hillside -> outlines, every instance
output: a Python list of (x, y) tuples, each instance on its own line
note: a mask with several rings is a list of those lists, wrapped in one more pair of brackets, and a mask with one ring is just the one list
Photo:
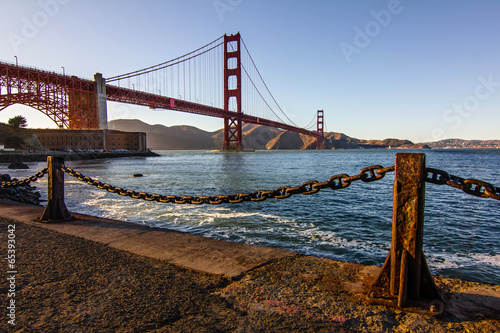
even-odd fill
[(168, 127), (161, 125), (150, 125), (138, 120), (124, 119), (114, 120), (109, 122), (108, 128), (123, 131), (132, 131), (145, 132), (147, 135), (147, 147), (156, 150), (179, 150), (202, 149), (214, 149), (217, 147), (213, 136), (214, 133), (204, 131), (192, 126), (176, 126)]
[(430, 142), (424, 143), (432, 148), (439, 149), (444, 149), (451, 148), (455, 149), (464, 148), (482, 148), (489, 149), (493, 148), (500, 149), (500, 140), (473, 140), (451, 139), (447, 139), (434, 142)]
[[(191, 150), (220, 149), (223, 143), (224, 137), (223, 129), (213, 132), (207, 132), (191, 126), (173, 126), (169, 127), (162, 125), (150, 125), (138, 120), (121, 119), (109, 121), (109, 128), (117, 130), (146, 132), (148, 147), (154, 150)], [(281, 130), (253, 124), (244, 124), (242, 128), (243, 134), (243, 144), (246, 149), (266, 149), (266, 144), (274, 137), (283, 132)]]
[[(122, 120), (109, 121), (109, 129), (128, 131), (138, 131), (147, 133), (148, 147), (154, 150), (193, 150), (220, 149), (223, 142), (223, 129), (213, 132), (207, 132), (191, 126), (175, 126), (169, 127), (162, 125), (150, 125), (138, 120)], [(243, 134), (243, 144), (246, 149), (316, 149), (316, 140), (310, 136), (254, 124), (244, 124), (242, 128)], [(392, 148), (426, 148), (422, 145), (416, 146), (409, 140), (390, 139), (380, 140), (362, 140), (350, 137), (342, 133), (331, 132), (325, 134), (325, 149)]]
[(36, 135), (28, 129), (22, 128), (14, 128), (4, 123), (0, 123), (0, 143), (4, 144), (5, 148), (26, 149), (34, 149), (39, 150), (43, 149)]

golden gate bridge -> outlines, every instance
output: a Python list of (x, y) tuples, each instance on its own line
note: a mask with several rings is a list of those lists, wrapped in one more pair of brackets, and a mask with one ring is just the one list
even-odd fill
[(317, 138), (317, 148), (324, 148), (323, 110), (317, 110), (315, 129), (314, 120), (304, 128), (296, 125), (281, 108), (265, 83), (240, 34), (232, 35), (225, 35), (193, 51), (171, 60), (156, 65), (104, 79), (100, 73), (96, 73), (93, 81), (72, 76), (4, 62), (0, 62), (0, 111), (11, 105), (18, 104), (28, 105), (42, 112), (55, 122), (60, 128), (75, 129), (107, 129), (107, 101), (111, 101), (146, 106), (152, 109), (166, 109), (215, 117), (224, 118), (224, 139), (223, 150), (242, 150), (242, 123), (250, 123), (279, 128), (311, 136)]

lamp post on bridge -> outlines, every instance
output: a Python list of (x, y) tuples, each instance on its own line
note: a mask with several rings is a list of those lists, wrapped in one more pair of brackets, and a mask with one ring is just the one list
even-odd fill
[(63, 76), (65, 76), (65, 70), (64, 66), (61, 67), (63, 71)]
[(14, 56), (16, 60), (16, 67), (18, 67), (18, 57), (16, 56)]

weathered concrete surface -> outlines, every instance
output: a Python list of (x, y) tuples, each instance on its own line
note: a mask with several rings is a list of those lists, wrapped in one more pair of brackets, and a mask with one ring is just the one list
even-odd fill
[[(7, 253), (7, 225), (15, 225), (16, 253), (16, 327), (17, 332), (293, 332), (500, 332), (500, 286), (435, 277), (436, 282), (445, 295), (446, 308), (442, 315), (434, 316), (407, 308), (399, 309), (370, 305), (365, 302), (367, 289), (380, 271), (379, 267), (342, 262), (330, 259), (299, 255), (284, 250), (285, 256), (257, 267), (253, 266), (258, 262), (276, 257), (274, 250), (265, 248), (257, 254), (251, 252), (260, 247), (229, 244), (229, 251), (217, 241), (200, 241), (203, 237), (152, 229), (145, 226), (75, 214), (80, 220), (57, 224), (43, 224), (32, 221), (44, 208), (0, 201), (0, 240), (0, 253)], [(256, 267), (242, 273), (241, 278), (234, 279), (220, 275), (207, 274), (169, 264), (184, 256), (189, 259), (188, 265), (214, 265), (213, 271), (221, 270), (221, 262), (226, 262), (225, 270), (229, 271), (228, 267)], [(167, 262), (146, 257), (151, 248), (159, 249), (152, 255), (165, 255)], [(0, 320), (0, 332), (13, 329), (7, 320)], [(8, 279), (0, 279), (0, 290), (9, 290)], [(163, 249), (157, 238), (172, 248)], [(127, 251), (116, 250), (126, 246)]]
[(259, 246), (217, 240), (195, 235), (118, 221), (78, 214), (73, 214), (75, 220), (53, 223), (43, 223), (35, 221), (43, 214), (44, 208), (40, 206), (28, 205), (0, 199), (0, 217), (34, 225), (47, 229), (97, 242), (122, 250), (207, 273), (221, 275), (232, 278), (238, 277), (245, 272), (260, 266), (273, 260), (296, 255), (296, 252)]

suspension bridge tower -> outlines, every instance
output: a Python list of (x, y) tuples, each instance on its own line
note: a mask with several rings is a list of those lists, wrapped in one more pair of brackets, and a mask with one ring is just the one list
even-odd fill
[(241, 41), (240, 34), (238, 33), (235, 35), (224, 35), (224, 110), (229, 111), (230, 106), (236, 106), (237, 116), (224, 117), (224, 136), (223, 151), (238, 151), (243, 150), (242, 137), (242, 129), (241, 78)]
[(317, 129), (316, 133), (320, 136), (317, 140), (317, 145), (316, 149), (325, 149), (324, 130), (324, 110), (318, 110), (317, 113)]

